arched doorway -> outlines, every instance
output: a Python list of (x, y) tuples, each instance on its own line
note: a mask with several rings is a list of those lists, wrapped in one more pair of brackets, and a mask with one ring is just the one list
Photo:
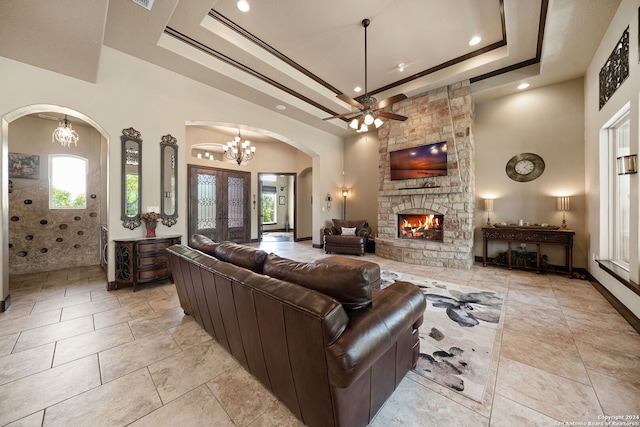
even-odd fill
[[(80, 112), (61, 106), (45, 104), (39, 104), (19, 108), (1, 117), (2, 130), (0, 141), (2, 161), (0, 180), (2, 191), (1, 207), (2, 213), (2, 226), (0, 234), (0, 265), (2, 273), (2, 290), (0, 304), (0, 311), (4, 311), (10, 304), (9, 286), (10, 260), (14, 252), (27, 260), (30, 251), (32, 256), (25, 264), (37, 268), (45, 263), (41, 260), (51, 260), (69, 235), (68, 244), (73, 231), (73, 239), (86, 239), (86, 228), (89, 220), (108, 223), (108, 199), (102, 196), (107, 194), (108, 168), (101, 165), (107, 165), (109, 134), (91, 118)], [(48, 176), (48, 164), (49, 152), (36, 152), (35, 144), (28, 143), (30, 137), (25, 137), (26, 132), (13, 129), (22, 141), (17, 147), (10, 143), (10, 125), (35, 118), (40, 115), (56, 118), (65, 114), (78, 120), (87, 126), (100, 142), (101, 163), (99, 183), (100, 193), (93, 191), (87, 191), (87, 200), (92, 200), (92, 209), (81, 214), (77, 213), (61, 222), (56, 215), (38, 214), (35, 209), (36, 205), (49, 207)], [(30, 178), (37, 177), (37, 184), (15, 185), (13, 191), (26, 188), (20, 201), (22, 205), (33, 209), (23, 210), (24, 214), (11, 214), (11, 200), (16, 204), (17, 199), (9, 195), (10, 172), (15, 173), (16, 168), (9, 170), (10, 160), (9, 152), (19, 151), (22, 156), (11, 155), (12, 160), (25, 158), (31, 161), (37, 171)], [(21, 230), (22, 235), (16, 237), (20, 243), (27, 242), (30, 250), (22, 249), (18, 251), (10, 240), (10, 224), (18, 224), (22, 215), (23, 224), (33, 227), (33, 232)], [(72, 246), (78, 254), (84, 250), (81, 243), (75, 242)], [(51, 146), (49, 141), (40, 141), (40, 147)], [(59, 236), (52, 238), (55, 229), (60, 234), (65, 233), (65, 237)], [(69, 259), (73, 259), (73, 250), (64, 255)], [(49, 121), (52, 131), (58, 125), (53, 121)], [(46, 185), (46, 194), (37, 194)], [(41, 239), (46, 234), (48, 239)], [(58, 262), (50, 265), (60, 265)], [(47, 139), (51, 139), (50, 132)]]

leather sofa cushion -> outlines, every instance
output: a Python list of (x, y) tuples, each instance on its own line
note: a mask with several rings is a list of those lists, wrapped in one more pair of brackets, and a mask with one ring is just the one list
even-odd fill
[(350, 311), (366, 307), (371, 304), (372, 296), (372, 289), (368, 271), (363, 268), (357, 268), (341, 265), (335, 265), (298, 262), (269, 253), (264, 263), (264, 274), (317, 291), (334, 298), (341, 303), (345, 310)]
[(268, 254), (264, 251), (259, 249), (231, 242), (223, 242), (216, 245), (212, 255), (219, 259), (250, 270), (259, 273), (263, 273), (263, 265)]
[(191, 238), (189, 245), (191, 247), (212, 256), (214, 255), (214, 249), (220, 244), (215, 242), (208, 237), (200, 234), (194, 234)]

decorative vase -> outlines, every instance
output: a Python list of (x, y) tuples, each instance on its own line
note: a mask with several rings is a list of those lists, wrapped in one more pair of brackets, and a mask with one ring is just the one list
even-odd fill
[(146, 229), (146, 236), (147, 238), (152, 237), (156, 237), (156, 233), (157, 221), (155, 220), (145, 220), (144, 222)]

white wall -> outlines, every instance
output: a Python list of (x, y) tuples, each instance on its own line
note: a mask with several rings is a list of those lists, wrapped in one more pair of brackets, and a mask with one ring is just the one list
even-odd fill
[[(500, 222), (515, 223), (520, 219), (530, 223), (560, 225), (563, 213), (556, 211), (556, 196), (571, 196), (571, 210), (566, 213), (568, 228), (575, 231), (574, 248), (574, 267), (587, 268), (588, 241), (586, 223), (584, 178), (585, 174), (584, 154), (583, 79), (580, 78), (476, 104), (475, 128), (476, 160), (476, 193), (477, 197), (474, 239), (474, 256), (482, 256), (482, 238), (481, 227), (487, 223), (487, 213), (483, 209), (482, 198), (495, 198), (494, 209), (490, 216), (492, 223)], [(542, 157), (545, 163), (545, 170), (539, 178), (529, 182), (515, 182), (506, 175), (505, 167), (510, 158), (521, 153), (533, 153)], [(564, 265), (564, 251), (562, 247), (544, 246), (541, 250), (548, 255), (551, 264)], [(492, 243), (488, 256), (493, 256), (492, 248), (504, 250), (499, 244)]]
[[(589, 243), (588, 265), (590, 273), (638, 317), (640, 317), (640, 297), (597, 266), (595, 259), (607, 259), (608, 255), (607, 241), (608, 237), (606, 208), (607, 193), (601, 191), (601, 181), (606, 182), (607, 171), (601, 165), (606, 164), (603, 154), (607, 139), (601, 137), (601, 130), (613, 116), (629, 102), (631, 127), (630, 132), (631, 154), (640, 154), (639, 118), (640, 70), (638, 47), (638, 17), (640, 4), (639, 0), (622, 0), (617, 12), (600, 45), (587, 71), (585, 79), (585, 100), (584, 104), (585, 118), (585, 167), (588, 172), (585, 181), (587, 200)], [(621, 37), (628, 25), (630, 36), (630, 75), (603, 107), (599, 110), (599, 72)], [(634, 174), (631, 179), (630, 279), (637, 284), (640, 279), (640, 240), (639, 236), (640, 222), (639, 174)]]
[[(9, 136), (8, 122), (28, 113), (32, 105), (53, 104), (81, 114), (96, 123), (109, 142), (109, 217), (107, 222), (111, 239), (143, 236), (142, 227), (131, 231), (122, 227), (120, 220), (120, 137), (122, 129), (132, 127), (141, 132), (143, 140), (143, 183), (142, 206), (159, 205), (160, 191), (158, 172), (161, 136), (170, 134), (177, 138), (180, 158), (185, 160), (185, 126), (189, 121), (200, 120), (249, 124), (259, 129), (266, 129), (280, 136), (280, 139), (312, 156), (314, 208), (313, 213), (314, 243), (320, 244), (320, 229), (332, 216), (320, 210), (320, 203), (323, 194), (334, 189), (342, 180), (342, 164), (334, 159), (341, 159), (343, 151), (343, 139), (290, 119), (277, 112), (262, 108), (233, 96), (107, 47), (103, 47), (97, 85), (0, 57), (2, 76), (0, 80), (0, 113), (2, 127), (1, 154), (5, 160)], [(178, 224), (169, 229), (159, 224), (158, 234), (186, 234), (186, 167), (182, 167), (179, 176), (180, 187)], [(7, 269), (3, 267), (6, 262), (7, 230), (5, 225), (0, 233), (0, 267), (4, 273), (2, 299), (8, 294), (8, 282)], [(0, 179), (3, 190), (1, 207), (6, 225), (7, 205), (6, 159), (1, 169)], [(113, 263), (109, 264), (109, 281), (114, 279)], [(113, 244), (109, 254), (113, 260)]]

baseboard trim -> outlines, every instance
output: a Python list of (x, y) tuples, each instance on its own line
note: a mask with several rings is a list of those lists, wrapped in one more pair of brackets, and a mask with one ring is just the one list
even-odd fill
[(324, 245), (322, 244), (314, 244), (316, 243), (312, 244), (312, 247), (316, 249), (323, 249), (324, 247)]
[(630, 310), (623, 304), (605, 287), (594, 278), (591, 277), (589, 281), (595, 289), (599, 291), (603, 296), (619, 313), (639, 334), (640, 332), (640, 319)]

